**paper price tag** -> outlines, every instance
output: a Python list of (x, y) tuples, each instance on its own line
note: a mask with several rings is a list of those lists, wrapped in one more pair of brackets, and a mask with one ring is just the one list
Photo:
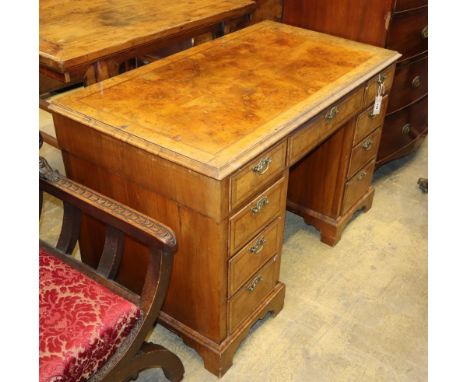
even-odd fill
[(381, 95), (377, 95), (375, 99), (374, 106), (372, 114), (375, 115), (379, 115), (381, 110), (382, 101), (383, 97)]

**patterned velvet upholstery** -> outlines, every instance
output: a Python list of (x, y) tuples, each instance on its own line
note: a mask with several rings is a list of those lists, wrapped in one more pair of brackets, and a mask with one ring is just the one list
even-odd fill
[(135, 325), (141, 314), (139, 308), (132, 303), (122, 298), (103, 286), (69, 266), (60, 260), (41, 249), (39, 254), (40, 264), (39, 268), (40, 282), (39, 294), (40, 308), (39, 312), (40, 318), (40, 382), (86, 381), (91, 376), (113, 355), (119, 345)]

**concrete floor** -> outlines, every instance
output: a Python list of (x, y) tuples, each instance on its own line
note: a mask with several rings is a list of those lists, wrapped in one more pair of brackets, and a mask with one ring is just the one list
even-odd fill
[[(427, 255), (428, 251), (427, 194), (422, 194), (416, 183), (419, 177), (427, 177), (427, 141), (417, 153), (384, 166), (376, 172), (374, 184), (376, 191), (373, 207), (369, 212), (357, 216), (347, 227), (340, 242), (333, 249), (320, 242), (318, 232), (292, 213), (287, 214), (280, 279), (286, 284), (286, 296), (284, 309), (275, 319), (268, 316), (256, 324), (236, 354), (232, 368), (222, 378), (223, 382), (304, 381), (427, 381), (428, 280)], [(202, 360), (195, 351), (185, 345), (176, 335), (157, 325), (149, 340), (161, 344), (177, 354), (185, 366), (185, 381), (217, 381), (215, 377), (204, 369)], [(62, 208), (50, 197), (44, 202), (44, 212), (40, 228), (42, 238), (52, 242), (57, 238)], [(45, 144), (41, 152), (54, 167), (64, 171), (58, 151)], [(160, 370), (149, 370), (140, 374), (138, 382), (166, 380)], [(47, 116), (43, 115), (40, 122), (49, 123)]]

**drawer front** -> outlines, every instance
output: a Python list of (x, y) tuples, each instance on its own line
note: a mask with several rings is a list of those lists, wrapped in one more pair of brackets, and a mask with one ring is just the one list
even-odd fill
[(287, 145), (286, 141), (281, 144), (269, 150), (250, 162), (231, 177), (231, 211), (238, 206), (250, 196), (256, 193), (259, 189), (281, 173), (286, 168), (286, 153)]
[(398, 12), (398, 11), (402, 11), (420, 7), (423, 6), (427, 6), (428, 4), (428, 0), (396, 0), (396, 2), (394, 10)]
[(424, 97), (423, 99), (397, 112), (391, 114), (386, 117), (382, 133), (381, 143), (378, 154), (379, 158), (384, 158), (414, 141), (419, 135), (426, 132), (428, 124), (428, 98)]
[(272, 220), (277, 216), (284, 212), (287, 186), (286, 178), (282, 178), (259, 196), (249, 203), (230, 219), (230, 251), (232, 255), (250, 240)]
[(368, 191), (372, 181), (373, 172), (375, 164), (375, 160), (374, 160), (357, 172), (357, 174), (346, 183), (342, 209), (342, 214), (346, 213), (349, 209), (353, 207), (366, 192)]
[(229, 317), (228, 321), (229, 331), (231, 333), (254, 311), (274, 288), (278, 281), (280, 256), (276, 255), (228, 301)]
[(283, 218), (279, 218), (274, 221), (263, 231), (252, 240), (235, 255), (229, 262), (229, 296), (231, 296), (263, 265), (274, 255), (278, 253), (281, 247), (282, 241), (283, 225)]
[(427, 7), (423, 7), (411, 11), (399, 13), (393, 15), (391, 24), (387, 39), (386, 47), (399, 52), (403, 55), (401, 59), (412, 57), (425, 51), (428, 49), (428, 33), (427, 35), (428, 18)]
[(355, 145), (361, 141), (366, 137), (373, 131), (378, 127), (382, 125), (384, 119), (388, 101), (388, 96), (385, 96), (382, 101), (381, 112), (377, 115), (373, 115), (373, 104), (368, 108), (364, 111), (357, 117), (355, 130), (354, 134), (353, 145)]
[(397, 110), (406, 106), (412, 102), (428, 93), (428, 57), (426, 56), (417, 60), (407, 64), (401, 64), (397, 66), (392, 92), (390, 96), (387, 113)]
[(292, 135), (289, 139), (289, 165), (293, 164), (303, 157), (307, 153), (335, 131), (347, 120), (357, 114), (362, 108), (362, 99), (364, 92), (364, 88), (361, 88), (329, 108), (311, 121), (306, 123), (305, 126)]
[(382, 72), (378, 75), (369, 80), (365, 92), (364, 99), (364, 103), (365, 107), (369, 106), (374, 104), (377, 93), (378, 87), (381, 80), (384, 84), (384, 95), (389, 94), (391, 90), (393, 82), (395, 70), (395, 65), (391, 66)]
[(350, 163), (347, 177), (350, 178), (356, 174), (359, 170), (361, 168), (372, 159), (376, 157), (380, 141), (381, 133), (382, 129), (380, 127), (367, 137), (361, 142), (353, 148), (350, 159)]

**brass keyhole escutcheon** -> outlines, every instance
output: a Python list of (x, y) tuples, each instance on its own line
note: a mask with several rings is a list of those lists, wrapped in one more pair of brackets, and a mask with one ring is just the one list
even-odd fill
[(411, 83), (411, 86), (414, 88), (418, 88), (421, 84), (421, 77), (418, 75), (414, 77)]
[(402, 127), (402, 134), (404, 135), (408, 135), (410, 133), (411, 129), (411, 124), (408, 123), (406, 124)]
[(254, 214), (256, 214), (258, 213), (265, 207), (269, 204), (269, 199), (266, 197), (262, 197), (256, 204), (255, 206), (251, 208), (251, 212)]
[(266, 173), (267, 172), (272, 161), (272, 159), (270, 158), (263, 158), (265, 159), (260, 160), (258, 164), (252, 167), (252, 171), (257, 174), (260, 175), (262, 175)]

